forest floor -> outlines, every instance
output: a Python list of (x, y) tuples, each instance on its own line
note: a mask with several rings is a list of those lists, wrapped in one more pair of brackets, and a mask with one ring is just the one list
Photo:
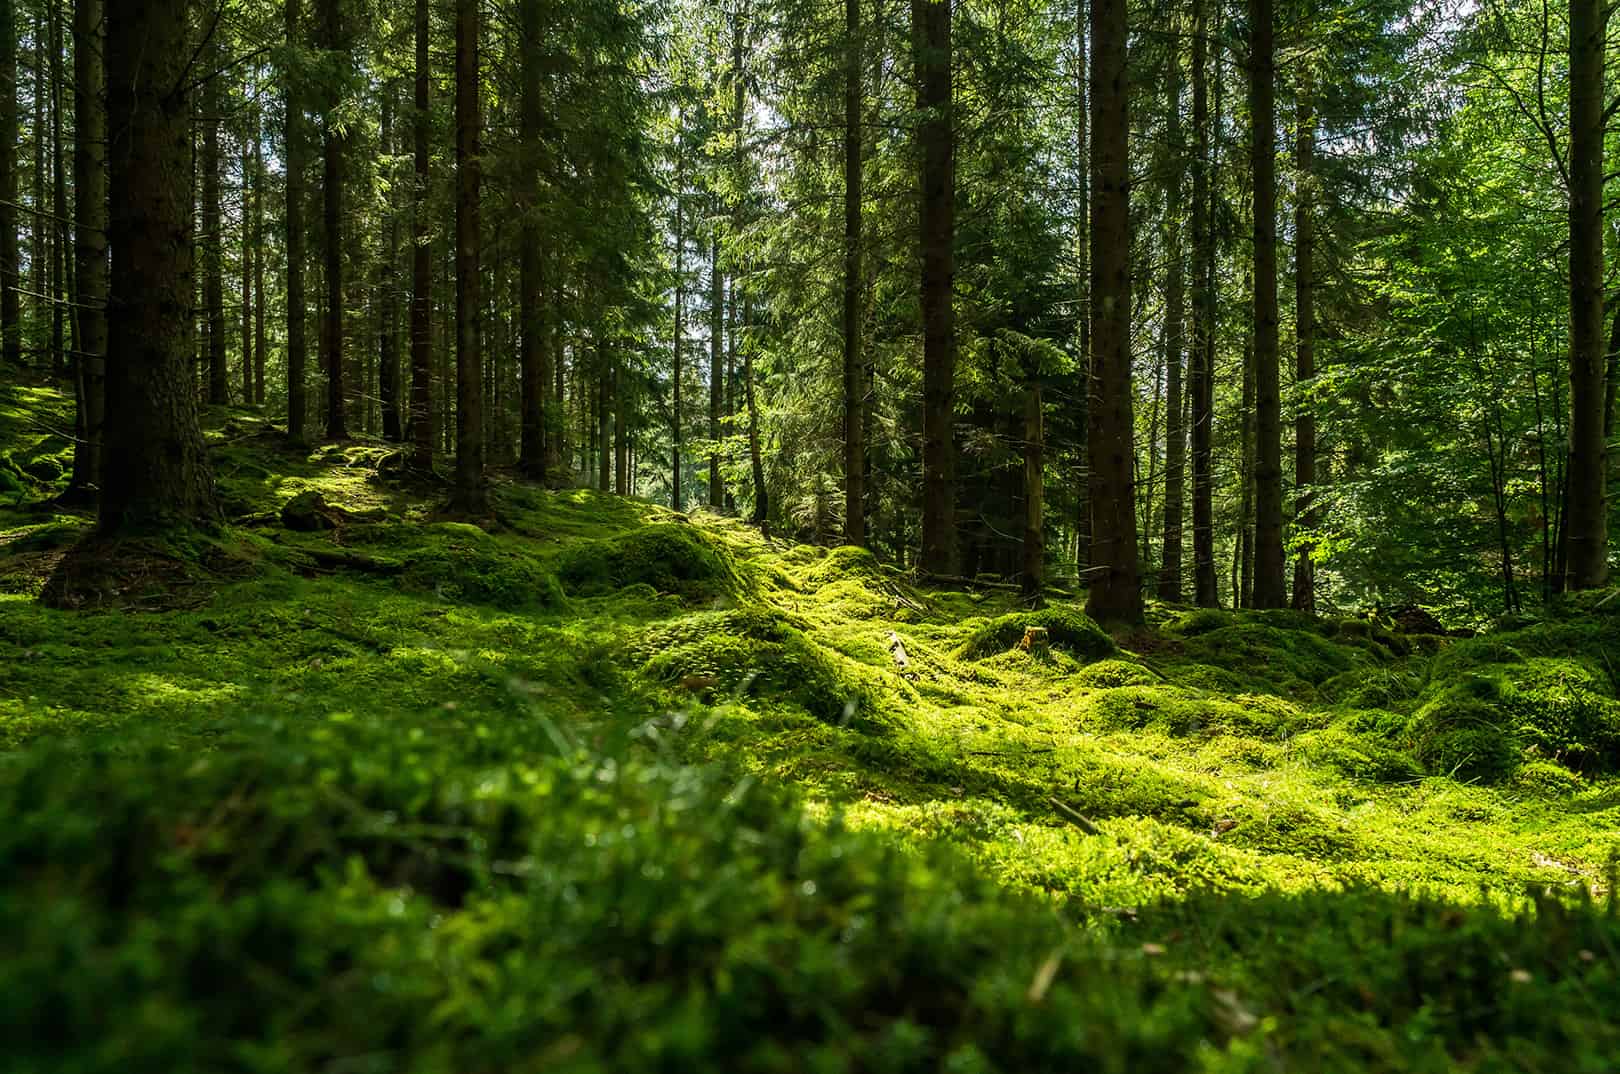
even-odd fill
[[(36, 600), (90, 520), (48, 506), (63, 482), (67, 401), (43, 388), (0, 390), (0, 936), (0, 1038), (23, 1042), (18, 1069), (435, 1071), (1614, 1070), (1620, 1045), (1620, 934), (1611, 864), (1620, 845), (1620, 602), (1596, 593), (1474, 639), (1405, 634), (1378, 622), (1153, 606), (1146, 629), (1108, 635), (1066, 600), (1030, 613), (1010, 593), (922, 589), (861, 552), (768, 541), (739, 522), (600, 495), (498, 481), (487, 526), (439, 519), (443, 491), (391, 477), (390, 447), (367, 440), (297, 451), (252, 412), (211, 413), (208, 433), (230, 527), (177, 548), (145, 546), (95, 607), (50, 611)], [(331, 504), (293, 531), (281, 508), (309, 492)], [(1045, 627), (1049, 651), (1019, 647), (1029, 626)]]

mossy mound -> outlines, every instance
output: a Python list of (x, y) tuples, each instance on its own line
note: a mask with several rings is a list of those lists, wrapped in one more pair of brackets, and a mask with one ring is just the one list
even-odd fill
[(1576, 771), (1587, 773), (1610, 773), (1620, 770), (1620, 703), (1585, 686), (1569, 685), (1534, 685), (1511, 688), (1503, 693), (1502, 709), (1511, 720), (1514, 733), (1525, 749)]
[(603, 596), (632, 585), (646, 584), (663, 593), (675, 593), (692, 604), (739, 597), (745, 587), (728, 552), (706, 533), (691, 526), (674, 523), (661, 523), (643, 526), (612, 537), (575, 543), (556, 556), (556, 574), (569, 594), (580, 596)]
[(1245, 618), (1232, 624), (1198, 632), (1182, 641), (1182, 659), (1221, 668), (1243, 678), (1250, 692), (1279, 693), (1288, 696), (1314, 696), (1317, 687), (1353, 666), (1356, 651), (1337, 645), (1314, 631), (1286, 629)]
[(1078, 686), (1094, 689), (1106, 689), (1130, 686), (1151, 686), (1162, 681), (1161, 677), (1143, 665), (1123, 660), (1104, 659), (1083, 668), (1075, 674), (1072, 680)]
[(863, 548), (845, 545), (833, 548), (823, 557), (811, 564), (802, 576), (811, 586), (820, 586), (839, 581), (852, 580), (868, 584), (877, 584), (885, 578), (883, 568), (871, 552)]
[(1412, 756), (1371, 735), (1359, 734), (1342, 723), (1330, 727), (1304, 733), (1296, 737), (1291, 744), (1296, 755), (1310, 764), (1334, 769), (1346, 777), (1364, 782), (1384, 784), (1413, 782), (1424, 775), (1423, 769)]
[(1199, 608), (1181, 612), (1168, 621), (1164, 628), (1167, 632), (1184, 637), (1193, 637), (1233, 625), (1237, 621), (1233, 614), (1220, 609), (1208, 608)]
[(1232, 735), (1263, 739), (1281, 739), (1305, 725), (1305, 714), (1297, 707), (1280, 698), (1260, 695), (1240, 695), (1230, 700), (1172, 686), (1150, 685), (1101, 690), (1082, 705), (1087, 724), (1111, 730), (1138, 730), (1152, 727), (1174, 737)]
[[(424, 528), (432, 541), (402, 553), (401, 587), (409, 591), (432, 594), (446, 601), (487, 605), (506, 611), (557, 609), (567, 604), (556, 578), (532, 556), (513, 549), (474, 526), (461, 523), (442, 523)], [(349, 539), (361, 544), (384, 543), (402, 532), (399, 528), (383, 526)]]
[(1521, 750), (1507, 714), (1493, 702), (1473, 691), (1459, 689), (1447, 693), (1424, 706), (1407, 727), (1403, 737), (1413, 755), (1429, 773), (1467, 781), (1494, 783), (1510, 775), (1522, 759)]
[(632, 659), (643, 661), (642, 672), (657, 680), (714, 700), (746, 696), (791, 704), (824, 721), (845, 722), (869, 713), (871, 702), (866, 690), (840, 667), (839, 661), (811, 642), (799, 624), (778, 613), (759, 610), (734, 610), (693, 614), (645, 632), (631, 647)]
[(958, 659), (979, 660), (1011, 650), (1021, 642), (1029, 628), (1045, 628), (1050, 647), (1063, 650), (1081, 662), (1095, 660), (1114, 654), (1118, 649), (1113, 639), (1085, 614), (1061, 608), (1048, 608), (1037, 611), (1003, 615), (975, 627), (956, 653)]

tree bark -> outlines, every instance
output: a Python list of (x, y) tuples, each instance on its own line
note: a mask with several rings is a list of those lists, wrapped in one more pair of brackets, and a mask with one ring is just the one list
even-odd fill
[[(304, 212), (307, 138), (302, 89), (302, 71), (284, 70), (286, 102), (285, 226), (286, 240), (288, 435), (295, 443), (307, 439), (307, 315), (305, 285), (307, 250)], [(286, 47), (296, 50), (302, 39), (300, 32), (300, 0), (285, 0)]]
[(11, 368), (21, 366), (20, 254), (18, 209), (18, 155), (19, 127), (16, 10), (15, 0), (0, 0), (0, 355)]
[[(1296, 385), (1301, 395), (1295, 420), (1295, 450), (1296, 518), (1302, 529), (1315, 526), (1316, 426), (1313, 404), (1304, 396), (1315, 377), (1314, 253), (1315, 247), (1314, 198), (1315, 118), (1309, 76), (1302, 73), (1297, 91), (1295, 146), (1296, 191), (1295, 206)], [(1295, 564), (1291, 605), (1295, 610), (1315, 614), (1315, 578), (1311, 545), (1301, 546)]]
[[(379, 391), (383, 438), (397, 443), (403, 439), (403, 425), (400, 404), (400, 353), (398, 329), (398, 309), (399, 215), (391, 193), (384, 208), (387, 218), (387, 239), (380, 274), (379, 317)], [(396, 87), (391, 82), (383, 91), (381, 135), (382, 152), (392, 158), (395, 151), (393, 122)]]
[(758, 408), (756, 399), (755, 372), (752, 341), (749, 337), (749, 329), (752, 324), (752, 302), (745, 299), (743, 321), (743, 340), (741, 344), (746, 408), (747, 412), (750, 461), (754, 498), (752, 521), (765, 535), (769, 536), (769, 500), (762, 455)]
[(724, 277), (721, 265), (721, 242), (717, 232), (711, 242), (710, 349), (708, 433), (710, 441), (708, 497), (711, 510), (722, 511), (724, 506), (724, 486), (721, 467), (721, 455), (718, 445), (722, 435), (721, 420), (723, 398), (724, 328)]
[(685, 113), (681, 111), (676, 129), (677, 149), (675, 200), (675, 279), (672, 389), (672, 507), (677, 513), (683, 510), (682, 470), (683, 416), (683, 374), (685, 258), (686, 242), (684, 209), (685, 163)]
[(1023, 436), (1024, 444), (1024, 526), (1021, 581), (1023, 595), (1038, 598), (1044, 590), (1045, 579), (1044, 500), (1044, 456), (1043, 397), (1038, 371), (1029, 370), (1024, 395)]
[(921, 253), (921, 301), (924, 332), (922, 568), (929, 573), (954, 574), (956, 567), (954, 407), (955, 338), (954, 295), (955, 172), (953, 115), (952, 0), (911, 0), (918, 110), (922, 115), (919, 132), (921, 156), (919, 237)]
[(102, 0), (76, 0), (73, 25), (75, 68), (75, 149), (74, 153), (76, 293), (79, 352), (75, 359), (78, 418), (71, 491), (80, 498), (90, 498), (101, 485), (101, 449), (106, 401), (105, 384), (108, 337), (106, 317), (108, 278), (108, 205), (103, 14)]
[[(325, 329), (322, 336), (327, 382), (327, 437), (336, 440), (348, 439), (344, 358), (344, 324), (343, 217), (344, 149), (342, 134), (337, 125), (338, 91), (330, 89), (323, 118), (323, 185), (325, 277), (326, 290)], [(324, 45), (329, 53), (347, 63), (345, 36), (342, 21), (342, 0), (323, 0)]]
[(1192, 56), (1194, 151), (1192, 162), (1193, 330), (1190, 380), (1193, 508), (1194, 600), (1199, 607), (1218, 607), (1219, 601), (1214, 544), (1212, 455), (1215, 303), (1214, 240), (1210, 207), (1210, 125), (1207, 64), (1209, 31), (1206, 0), (1194, 0)]
[(1256, 404), (1254, 606), (1263, 609), (1284, 607), (1287, 601), (1283, 539), (1281, 421), (1277, 279), (1275, 116), (1274, 0), (1249, 0), (1251, 44), (1250, 71), (1251, 162), (1253, 181), (1255, 371)]
[(1182, 144), (1180, 47), (1173, 44), (1168, 57), (1166, 136), (1171, 164), (1165, 170), (1165, 209), (1168, 270), (1166, 285), (1166, 456), (1162, 558), (1158, 592), (1159, 599), (1178, 604), (1183, 598), (1183, 558), (1187, 436), (1184, 422), (1185, 292), (1182, 234), (1184, 148)]
[(457, 179), (456, 200), (457, 452), (453, 505), (459, 510), (479, 515), (488, 511), (485, 456), (480, 317), (481, 311), (481, 236), (480, 227), (481, 145), (481, 106), (479, 94), (480, 0), (456, 0), (456, 144)]
[(1126, 0), (1093, 0), (1090, 15), (1092, 46), (1090, 85), (1092, 142), (1090, 156), (1091, 190), (1091, 356), (1088, 432), (1092, 526), (1088, 612), (1101, 621), (1140, 622), (1142, 617), (1135, 509), (1133, 393), (1131, 383), (1130, 325), (1131, 303), (1129, 198), (1127, 45), (1128, 36)]
[(69, 212), (66, 169), (64, 164), (63, 109), (63, 50), (62, 3), (49, 6), (50, 60), (49, 64), (51, 123), (50, 163), (52, 181), (52, 218), (49, 229), (51, 237), (51, 351), (53, 364), (59, 371), (66, 372), (70, 369), (66, 330), (67, 300), (71, 291), (66, 280), (68, 264), (66, 225)]
[(414, 112), (412, 120), (414, 162), (413, 166), (412, 247), (412, 286), (410, 316), (410, 357), (411, 377), (408, 425), (412, 468), (424, 473), (432, 471), (434, 451), (433, 423), (431, 294), (432, 290), (432, 253), (427, 220), (431, 165), (430, 146), (430, 69), (429, 65), (430, 21), (428, 0), (414, 0)]
[(253, 166), (253, 241), (257, 254), (254, 260), (254, 382), (253, 403), (262, 406), (266, 403), (267, 329), (266, 321), (268, 304), (265, 286), (264, 225), (264, 205), (266, 178), (262, 113), (255, 112)]
[[(214, 76), (207, 79), (203, 97), (202, 219), (202, 249), (204, 264), (204, 289), (208, 331), (208, 400), (211, 405), (226, 405), (230, 402), (223, 292), (223, 255), (224, 251), (221, 202), (221, 172), (223, 165), (219, 134), (223, 102), (220, 77)], [(211, 48), (205, 62), (217, 68), (219, 51)]]
[(240, 223), (239, 232), (241, 261), (240, 314), (242, 403), (250, 407), (254, 401), (253, 310), (253, 285), (255, 250), (252, 231), (251, 200), (251, 187), (252, 151), (249, 128), (245, 127), (240, 152)]
[(542, 0), (521, 0), (519, 37), (523, 45), (520, 112), (522, 159), (518, 185), (518, 206), (522, 216), (520, 266), (521, 376), (520, 467), (530, 478), (543, 482), (547, 479), (546, 396), (550, 375), (545, 337), (544, 256), (539, 215), (539, 180), (542, 127), (541, 76)]
[(107, 7), (107, 64), (112, 202), (109, 228), (112, 253), (109, 312), (108, 397), (116, 402), (107, 415), (100, 530), (111, 536), (176, 525), (211, 524), (220, 518), (211, 472), (199, 427), (191, 367), (189, 320), (192, 311), (191, 190), (189, 179), (191, 96), (185, 80), (191, 49), (189, 0), (119, 0)]
[(844, 541), (857, 547), (866, 545), (865, 466), (865, 388), (863, 374), (861, 297), (862, 285), (863, 176), (861, 115), (863, 69), (862, 65), (860, 0), (846, 0), (845, 26), (844, 149), (843, 356), (845, 507)]
[(1608, 581), (1606, 446), (1604, 439), (1605, 364), (1603, 320), (1603, 208), (1605, 12), (1602, 0), (1570, 0), (1570, 302), (1571, 306), (1570, 391), (1570, 436), (1566, 538), (1569, 589), (1597, 589)]

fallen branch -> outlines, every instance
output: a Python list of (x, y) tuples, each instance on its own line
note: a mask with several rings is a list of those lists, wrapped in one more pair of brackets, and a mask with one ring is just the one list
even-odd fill
[(1089, 835), (1102, 835), (1101, 829), (1082, 814), (1057, 798), (1053, 796), (1048, 799), (1049, 803), (1059, 815)]

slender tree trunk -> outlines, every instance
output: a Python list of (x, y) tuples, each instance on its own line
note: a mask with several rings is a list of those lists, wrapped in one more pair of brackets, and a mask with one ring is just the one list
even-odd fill
[(252, 401), (259, 406), (266, 405), (267, 327), (266, 321), (268, 304), (265, 283), (264, 226), (264, 205), (266, 178), (262, 113), (256, 111), (253, 132), (253, 244), (257, 252), (254, 261), (254, 389)]
[(254, 401), (253, 311), (253, 287), (255, 246), (253, 241), (251, 207), (251, 183), (252, 149), (245, 129), (240, 151), (240, 223), (241, 297), (240, 324), (242, 359), (241, 366), (242, 401), (244, 406), (251, 406)]
[[(1296, 385), (1301, 396), (1295, 422), (1296, 458), (1296, 519), (1304, 529), (1316, 525), (1315, 495), (1316, 471), (1316, 427), (1314, 407), (1306, 395), (1315, 376), (1314, 253), (1315, 246), (1314, 193), (1315, 118), (1309, 78), (1302, 74), (1297, 92), (1295, 155), (1296, 183), (1295, 210), (1296, 360)], [(1315, 613), (1315, 579), (1311, 545), (1302, 546), (1295, 563), (1292, 608), (1309, 613)]]
[[(1075, 7), (1076, 173), (1078, 190), (1076, 198), (1076, 259), (1079, 288), (1078, 344), (1079, 378), (1076, 423), (1081, 430), (1089, 429), (1090, 397), (1091, 324), (1090, 204), (1089, 123), (1090, 109), (1088, 47), (1089, 0), (1077, 0)], [(1090, 560), (1092, 533), (1089, 449), (1083, 441), (1080, 446), (1075, 512), (1076, 529), (1075, 558), (1079, 578), (1085, 579)]]
[(1254, 299), (1256, 422), (1255, 502), (1256, 506), (1254, 607), (1279, 609), (1287, 603), (1283, 538), (1280, 384), (1277, 282), (1275, 115), (1274, 0), (1249, 0), (1251, 44), (1250, 73), (1251, 158), (1254, 207)]
[(862, 278), (863, 178), (861, 114), (862, 108), (861, 0), (846, 0), (844, 96), (845, 111), (844, 156), (843, 370), (844, 418), (845, 520), (844, 537), (846, 544), (865, 546), (867, 538), (865, 524), (865, 393), (862, 347)]
[[(219, 135), (220, 121), (224, 106), (220, 77), (207, 79), (203, 100), (203, 128), (204, 146), (202, 166), (204, 288), (208, 328), (208, 400), (211, 405), (227, 405), (230, 401), (223, 291), (223, 232), (221, 202), (221, 173), (223, 166)], [(210, 50), (208, 63), (218, 67), (218, 50)]]
[(622, 361), (615, 361), (613, 372), (615, 493), (622, 497), (630, 495), (629, 448), (630, 437), (628, 415), (628, 384)]
[[(337, 115), (337, 91), (330, 90), (323, 120), (323, 185), (325, 277), (326, 292), (325, 329), (322, 339), (327, 380), (327, 437), (339, 441), (348, 437), (344, 360), (343, 188), (344, 178), (344, 146)], [(347, 64), (344, 30), (342, 24), (342, 0), (322, 0), (324, 44), (329, 54)]]
[(546, 393), (550, 375), (545, 337), (544, 256), (539, 215), (539, 178), (542, 129), (541, 66), (542, 0), (522, 0), (520, 7), (522, 58), (520, 115), (523, 165), (519, 175), (518, 206), (522, 216), (520, 266), (520, 318), (521, 322), (520, 365), (522, 379), (520, 435), (520, 467), (531, 479), (544, 482), (547, 476)]
[[(305, 285), (307, 254), (304, 208), (308, 144), (302, 90), (303, 76), (300, 70), (283, 71), (286, 82), (286, 154), (285, 195), (287, 326), (288, 436), (295, 444), (307, 439), (307, 315)], [(302, 43), (300, 0), (285, 0), (286, 46), (295, 50)]]
[(684, 111), (676, 127), (677, 153), (675, 197), (675, 276), (672, 398), (672, 507), (677, 513), (683, 510), (682, 470), (683, 416), (683, 381), (685, 253), (686, 243), (684, 208), (685, 182)]
[(412, 468), (424, 473), (432, 471), (434, 451), (432, 382), (433, 378), (431, 309), (432, 295), (432, 253), (428, 228), (428, 199), (431, 176), (430, 135), (430, 69), (429, 65), (430, 21), (428, 0), (414, 0), (414, 113), (412, 119), (414, 160), (411, 240), (412, 248), (412, 287), (410, 313), (410, 358), (411, 376), (408, 427)]
[(48, 306), (41, 297), (49, 291), (48, 267), (50, 263), (50, 222), (45, 203), (46, 149), (48, 141), (43, 135), (48, 119), (46, 104), (49, 97), (46, 75), (46, 45), (42, 6), (36, 11), (33, 23), (33, 64), (32, 68), (33, 120), (31, 130), (33, 157), (31, 246), (30, 250), (33, 329), (35, 340), (45, 331), (45, 321), (49, 314)]
[(488, 510), (485, 457), (480, 317), (481, 307), (481, 234), (480, 230), (481, 142), (481, 106), (479, 94), (480, 0), (456, 0), (456, 307), (457, 329), (457, 451), (454, 505), (460, 510), (481, 515)]
[(1214, 544), (1212, 459), (1215, 301), (1214, 286), (1214, 239), (1210, 209), (1210, 126), (1207, 65), (1209, 28), (1207, 14), (1208, 0), (1194, 0), (1192, 56), (1194, 151), (1192, 162), (1193, 328), (1190, 383), (1193, 505), (1194, 599), (1199, 607), (1216, 607), (1219, 603)]
[(71, 496), (88, 500), (100, 488), (101, 448), (106, 403), (105, 382), (108, 339), (106, 313), (108, 278), (108, 205), (103, 14), (102, 0), (76, 0), (73, 27), (75, 67), (75, 150), (74, 154), (76, 291), (79, 354), (75, 357), (78, 439), (75, 447)]
[(768, 537), (769, 533), (769, 503), (762, 454), (755, 381), (754, 350), (749, 331), (753, 322), (751, 301), (745, 300), (742, 344), (745, 403), (747, 411), (750, 464), (754, 496), (753, 521)]
[(1256, 422), (1255, 411), (1256, 391), (1254, 329), (1252, 324), (1247, 327), (1244, 345), (1241, 393), (1240, 479), (1241, 483), (1234, 603), (1239, 608), (1254, 608), (1256, 452), (1255, 441)]
[(54, 367), (64, 373), (70, 369), (66, 330), (67, 299), (70, 291), (66, 277), (68, 264), (66, 224), (69, 211), (63, 137), (63, 50), (62, 3), (51, 4), (49, 17), (51, 140), (50, 156), (52, 183), (51, 258), (51, 353)]
[(1167, 93), (1166, 139), (1172, 163), (1166, 170), (1165, 191), (1166, 244), (1168, 265), (1166, 288), (1166, 457), (1162, 559), (1157, 596), (1162, 600), (1178, 603), (1183, 599), (1183, 558), (1187, 435), (1184, 421), (1183, 372), (1186, 348), (1185, 321), (1185, 284), (1182, 233), (1182, 179), (1185, 156), (1182, 141), (1181, 107), (1182, 81), (1179, 44), (1170, 48)]
[(1602, 587), (1608, 579), (1606, 444), (1604, 440), (1605, 364), (1603, 320), (1603, 210), (1605, 10), (1602, 0), (1570, 0), (1570, 300), (1571, 304), (1570, 413), (1567, 532), (1569, 588), (1578, 590)]
[(192, 309), (189, 163), (191, 99), (186, 79), (191, 47), (189, 0), (120, 0), (107, 6), (107, 62), (112, 203), (110, 221), (111, 273), (107, 397), (116, 402), (107, 415), (100, 520), (101, 532), (116, 535), (178, 524), (212, 524), (220, 518), (210, 468), (200, 432), (190, 362), (189, 317)]
[(1092, 48), (1091, 88), (1091, 356), (1088, 440), (1093, 534), (1090, 559), (1088, 610), (1098, 620), (1139, 622), (1143, 615), (1139, 573), (1135, 509), (1133, 392), (1131, 383), (1130, 330), (1131, 305), (1128, 146), (1127, 13), (1125, 0), (1093, 0), (1090, 11)]
[(711, 243), (710, 345), (710, 365), (708, 430), (711, 447), (709, 455), (709, 506), (716, 511), (724, 510), (724, 487), (721, 468), (721, 455), (718, 446), (722, 434), (721, 419), (723, 398), (724, 328), (724, 279), (721, 263), (721, 243), (717, 233)]
[(1023, 424), (1024, 456), (1023, 488), (1024, 494), (1024, 532), (1022, 546), (1022, 590), (1025, 596), (1038, 598), (1044, 590), (1045, 578), (1044, 500), (1044, 461), (1043, 395), (1038, 372), (1030, 370), (1026, 378)]
[(0, 0), (0, 355), (9, 367), (21, 366), (20, 253), (19, 245), (18, 194), (19, 91), (17, 59), (16, 0)]
[(956, 573), (954, 404), (955, 343), (954, 286), (955, 182), (952, 49), (952, 5), (950, 0), (912, 0), (912, 28), (915, 56), (918, 110), (923, 114), (918, 135), (921, 149), (920, 200), (921, 298), (924, 338), (922, 570), (944, 576)]
[[(393, 442), (403, 441), (403, 426), (400, 403), (400, 352), (398, 328), (399, 315), (398, 311), (399, 215), (391, 194), (385, 209), (387, 216), (387, 240), (380, 273), (381, 281), (379, 300), (379, 390), (383, 438)], [(393, 118), (397, 87), (391, 83), (384, 90), (381, 136), (383, 152), (391, 157), (395, 152)]]

